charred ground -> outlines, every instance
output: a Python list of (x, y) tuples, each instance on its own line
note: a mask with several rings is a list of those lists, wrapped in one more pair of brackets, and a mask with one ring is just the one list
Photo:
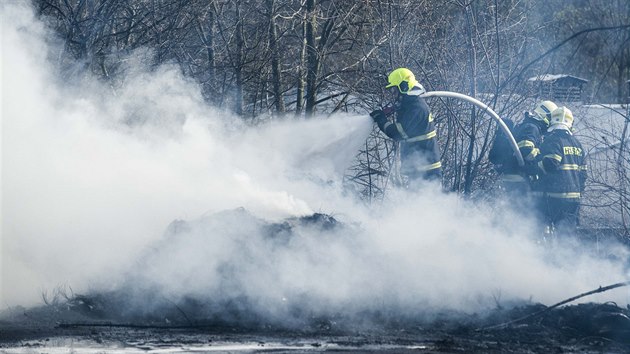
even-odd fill
[[(299, 301), (287, 310), (288, 316), (273, 317), (253, 305), (255, 301), (246, 295), (216, 299), (190, 295), (173, 300), (160, 295), (156, 285), (142, 280), (142, 288), (133, 285), (141, 280), (134, 274), (119, 289), (78, 295), (67, 289), (60, 289), (45, 299), (47, 305), (31, 308), (12, 307), (0, 314), (0, 347), (9, 350), (28, 350), (81, 344), (88, 347), (107, 348), (127, 348), (146, 351), (168, 348), (207, 348), (233, 350), (288, 352), (335, 350), (339, 351), (442, 352), (493, 353), (630, 352), (630, 308), (623, 308), (613, 303), (592, 303), (548, 307), (540, 303), (525, 302), (502, 305), (486, 312), (473, 314), (450, 311), (413, 311), (381, 309), (347, 313), (338, 310), (314, 311)], [(209, 220), (234, 224), (233, 217), (250, 226), (278, 247), (289, 242), (297, 234), (312, 230), (322, 232), (342, 230), (344, 235), (352, 235), (356, 230), (353, 226), (343, 224), (330, 215), (318, 214), (271, 223), (254, 218), (243, 209), (212, 215)], [(184, 220), (171, 223), (161, 244), (166, 246), (173, 237), (182, 237), (194, 226)], [(140, 265), (164, 258), (153, 256), (161, 248), (157, 246), (146, 252)], [(230, 277), (230, 263), (222, 267)]]
[[(5, 348), (42, 349), (67, 343), (83, 343), (88, 346), (118, 348), (123, 347), (147, 350), (169, 348), (219, 346), (229, 343), (255, 343), (254, 351), (264, 351), (279, 348), (273, 351), (313, 351), (326, 350), (355, 351), (503, 353), (508, 352), (552, 353), (575, 352), (608, 352), (613, 353), (630, 352), (630, 310), (611, 304), (579, 304), (543, 312), (545, 305), (531, 304), (509, 309), (496, 309), (486, 314), (471, 315), (450, 313), (436, 314), (432, 318), (386, 319), (378, 326), (363, 328), (340, 318), (313, 318), (300, 328), (250, 321), (246, 323), (207, 320), (190, 323), (181, 321), (157, 322), (142, 317), (133, 322), (128, 318), (123, 320), (93, 309), (100, 306), (100, 310), (106, 309), (99, 299), (77, 296), (65, 302), (30, 309), (14, 308), (4, 312), (0, 324), (0, 346)], [(513, 321), (531, 315), (524, 321)], [(374, 324), (378, 319), (378, 314), (374, 314)]]

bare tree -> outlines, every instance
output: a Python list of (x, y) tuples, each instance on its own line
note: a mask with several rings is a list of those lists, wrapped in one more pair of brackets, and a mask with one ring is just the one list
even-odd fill
[[(290, 111), (299, 116), (344, 110), (363, 114), (389, 104), (385, 87), (387, 73), (398, 67), (409, 67), (428, 90), (444, 90), (467, 93), (489, 104), (502, 116), (519, 121), (524, 110), (530, 109), (534, 101), (523, 88), (526, 78), (540, 74), (558, 72), (585, 76), (591, 80), (590, 98), (620, 102), (628, 95), (626, 83), (630, 70), (630, 2), (623, 0), (452, 0), (371, 0), (359, 1), (305, 0), (34, 0), (41, 17), (55, 29), (64, 43), (63, 50), (54, 54), (64, 75), (77, 76), (90, 72), (106, 80), (114, 90), (124, 83), (127, 57), (144, 54), (150, 70), (166, 63), (176, 63), (184, 75), (199, 81), (207, 101), (220, 106), (231, 107), (241, 116), (251, 118)], [(494, 136), (495, 126), (483, 113), (460, 100), (433, 98), (428, 100), (435, 118), (442, 155), (445, 188), (474, 198), (494, 189), (495, 175), (486, 157)], [(592, 126), (584, 138), (607, 153), (593, 151), (591, 158), (601, 173), (593, 174), (587, 193), (602, 192), (605, 197), (588, 199), (591, 209), (603, 216), (611, 209), (620, 216), (620, 225), (628, 228), (628, 130), (626, 126), (613, 129)], [(395, 169), (396, 144), (374, 131), (345, 179), (367, 200), (379, 200), (387, 187), (400, 182)]]

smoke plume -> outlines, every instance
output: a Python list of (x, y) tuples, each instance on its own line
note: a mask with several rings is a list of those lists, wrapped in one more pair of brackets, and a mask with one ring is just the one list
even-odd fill
[[(381, 206), (365, 206), (343, 192), (341, 178), (373, 126), (369, 117), (342, 113), (328, 118), (288, 119), (251, 127), (226, 111), (206, 105), (196, 84), (183, 77), (174, 65), (151, 70), (130, 59), (124, 86), (115, 89), (89, 76), (69, 80), (59, 76), (54, 60), (55, 40), (26, 5), (6, 4), (2, 6), (2, 170), (1, 306), (37, 304), (43, 292), (64, 284), (77, 292), (108, 290), (133, 283), (134, 290), (173, 301), (192, 298), (224, 303), (244, 296), (257, 312), (272, 316), (285, 316), (291, 307), (358, 313), (369, 310), (418, 312), (434, 308), (472, 311), (522, 299), (550, 303), (629, 277), (620, 259), (629, 256), (621, 247), (608, 250), (617, 257), (605, 259), (568, 244), (551, 254), (537, 244), (534, 224), (517, 214), (476, 205), (429, 185), (417, 192), (393, 191)], [(330, 230), (299, 225), (293, 227), (293, 236), (281, 242), (266, 236), (267, 227), (317, 213), (328, 213), (347, 226)], [(627, 303), (629, 294), (621, 290), (590, 299)], [(183, 220), (184, 229), (177, 229), (174, 220)]]

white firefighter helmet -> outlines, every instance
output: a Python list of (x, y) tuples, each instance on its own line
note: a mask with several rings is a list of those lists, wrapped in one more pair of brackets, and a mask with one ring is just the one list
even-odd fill
[(573, 125), (574, 118), (572, 113), (567, 107), (561, 106), (556, 109), (552, 112), (551, 117), (549, 131), (557, 129), (564, 129), (570, 131)]
[(554, 102), (547, 100), (538, 103), (534, 110), (534, 114), (531, 115), (532, 118), (545, 122), (549, 127), (552, 115), (552, 112), (558, 108)]

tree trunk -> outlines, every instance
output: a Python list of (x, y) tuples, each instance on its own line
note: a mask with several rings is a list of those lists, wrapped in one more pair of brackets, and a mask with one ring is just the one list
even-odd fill
[(277, 42), (278, 42), (277, 33), (277, 27), (275, 19), (275, 0), (267, 0), (267, 5), (269, 13), (269, 48), (271, 56), (272, 82), (274, 98), (275, 108), (278, 113), (281, 113), (285, 111), (285, 107), (281, 89), (282, 78), (281, 73)]
[(236, 52), (235, 71), (235, 95), (234, 110), (239, 116), (243, 115), (243, 56), (244, 45), (243, 22), (241, 15), (240, 0), (236, 5), (237, 24), (236, 33), (237, 48)]
[(318, 54), (317, 52), (315, 35), (317, 28), (316, 4), (316, 0), (306, 0), (307, 19), (306, 24), (306, 39), (307, 61), (306, 90), (306, 103), (305, 112), (306, 116), (311, 116), (314, 112), (316, 100), (316, 90), (319, 62)]
[(214, 44), (214, 40), (215, 34), (214, 30), (215, 26), (215, 11), (212, 9), (207, 12), (207, 32), (201, 20), (197, 24), (200, 39), (205, 48), (206, 52), (207, 67), (208, 73), (206, 84), (204, 84), (204, 89), (206, 97), (215, 98), (216, 93), (213, 87), (216, 79), (216, 70)]
[[(477, 75), (476, 68), (477, 64), (476, 51), (473, 29), (473, 14), (469, 4), (465, 9), (466, 13), (467, 33), (469, 43), (468, 50), (468, 61), (470, 77), (470, 93), (471, 97), (476, 97), (477, 91)], [(472, 184), (474, 177), (473, 160), (474, 148), (476, 140), (476, 109), (474, 106), (471, 110), (470, 133), (469, 137), (468, 152), (465, 166), (466, 166), (464, 181), (464, 195), (469, 196), (472, 190)]]
[(297, 75), (298, 77), (296, 99), (296, 115), (300, 115), (303, 109), (304, 105), (305, 78), (306, 59), (307, 43), (306, 36), (307, 20), (308, 12), (304, 18), (302, 22), (302, 44), (301, 48)]

